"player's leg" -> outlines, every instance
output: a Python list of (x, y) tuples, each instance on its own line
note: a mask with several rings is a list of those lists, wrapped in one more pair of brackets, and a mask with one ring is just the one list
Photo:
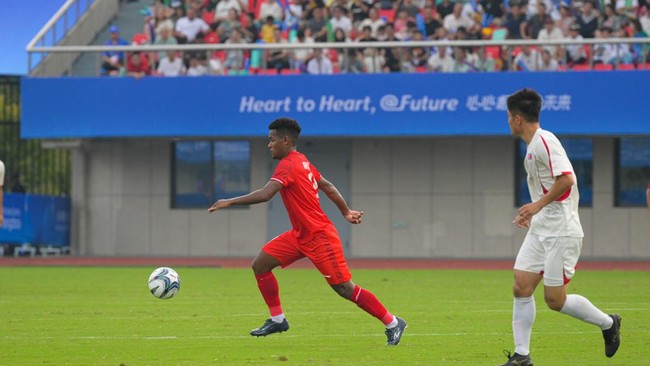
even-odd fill
[(297, 243), (291, 232), (285, 232), (267, 243), (253, 261), (252, 268), (261, 294), (269, 309), (271, 318), (266, 320), (262, 326), (253, 330), (250, 334), (254, 336), (265, 336), (274, 333), (283, 332), (289, 329), (289, 325), (283, 312), (279, 294), (279, 286), (276, 278), (272, 270), (280, 265), (287, 266), (303, 256), (296, 248)]
[(532, 361), (530, 357), (530, 338), (536, 315), (536, 308), (533, 294), (542, 277), (540, 273), (543, 269), (544, 257), (543, 249), (539, 240), (535, 235), (528, 234), (524, 240), (517, 256), (514, 267), (513, 304), (512, 327), (515, 346), (514, 354), (508, 354), (508, 361), (503, 366), (517, 365), (532, 366)]
[(577, 294), (567, 294), (568, 284), (575, 272), (575, 267), (579, 258), (582, 242), (581, 238), (558, 237), (547, 239), (544, 244), (547, 249), (547, 260), (545, 264), (544, 280), (545, 290), (545, 300), (550, 309), (566, 314), (580, 320), (599, 326), (603, 333), (605, 341), (605, 352), (608, 357), (612, 357), (616, 352), (620, 344), (619, 334), (621, 317), (617, 314), (607, 315), (595, 306), (586, 298)]
[(351, 274), (345, 260), (340, 239), (336, 231), (319, 233), (308, 245), (303, 245), (303, 253), (309, 257), (333, 289), (342, 297), (349, 300), (366, 312), (379, 320), (386, 326), (387, 345), (397, 345), (401, 339), (403, 332), (406, 327), (406, 322), (389, 312), (373, 293), (356, 285), (351, 279)]

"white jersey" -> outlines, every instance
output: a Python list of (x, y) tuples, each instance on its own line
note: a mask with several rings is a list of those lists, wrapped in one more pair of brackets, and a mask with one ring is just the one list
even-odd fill
[(570, 189), (553, 202), (544, 207), (541, 211), (532, 218), (529, 231), (530, 233), (542, 236), (565, 236), (582, 238), (584, 236), (578, 213), (579, 195), (577, 177), (563, 147), (555, 135), (540, 128), (536, 132), (527, 148), (524, 164), (527, 174), (527, 181), (530, 194), (533, 202), (538, 201), (548, 192), (555, 181), (555, 177), (567, 174), (573, 175), (574, 183)]
[(4, 185), (5, 167), (2, 161), (0, 161), (0, 187), (4, 186)]

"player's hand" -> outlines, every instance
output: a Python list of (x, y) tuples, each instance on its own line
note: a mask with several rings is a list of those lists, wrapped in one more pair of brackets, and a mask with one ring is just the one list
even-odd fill
[(217, 210), (229, 207), (231, 206), (230, 202), (231, 201), (222, 199), (223, 200), (219, 200), (212, 205), (208, 210), (209, 213), (211, 213)]
[(537, 202), (533, 202), (525, 205), (521, 207), (518, 211), (518, 215), (520, 215), (524, 218), (528, 219), (529, 220), (536, 214), (540, 211), (542, 207)]
[(0, 213), (0, 228), (3, 224), (3, 217)]
[(349, 222), (353, 224), (359, 224), (362, 222), (361, 218), (365, 212), (361, 211), (351, 210), (345, 215), (346, 220)]
[(530, 224), (531, 219), (529, 218), (527, 219), (522, 216), (518, 214), (513, 221), (513, 224), (519, 228), (527, 228), (531, 225)]

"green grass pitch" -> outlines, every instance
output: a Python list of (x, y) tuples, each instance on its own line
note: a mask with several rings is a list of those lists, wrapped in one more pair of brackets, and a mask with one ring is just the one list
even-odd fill
[[(149, 293), (146, 282), (153, 268), (145, 267), (42, 267), (38, 268), (0, 268), (0, 365), (11, 365), (393, 365), (498, 365), (505, 361), (502, 350), (513, 350), (511, 331), (511, 271), (353, 270), (354, 281), (375, 293), (390, 310), (406, 319), (409, 325), (399, 347), (386, 347), (382, 324), (349, 302), (338, 297), (315, 270), (277, 270), (283, 305), (291, 326), (289, 332), (255, 339), (247, 333), (262, 323), (268, 315), (251, 271), (246, 269), (176, 268), (182, 278), (181, 290), (173, 300), (158, 300)], [(605, 358), (600, 331), (595, 327), (548, 310), (544, 305), (541, 287), (536, 294), (538, 314), (532, 337), (532, 356), (536, 365), (650, 365), (650, 273), (578, 271), (569, 291), (582, 294), (606, 312), (618, 312), (623, 316), (622, 347), (613, 359)]]

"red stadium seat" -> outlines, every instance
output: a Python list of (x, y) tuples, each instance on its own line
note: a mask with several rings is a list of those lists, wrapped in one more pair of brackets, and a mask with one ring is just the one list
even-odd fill
[(594, 70), (599, 71), (610, 71), (614, 70), (614, 66), (611, 64), (604, 64), (600, 63), (594, 65)]
[(280, 72), (281, 75), (296, 75), (300, 74), (300, 70), (294, 69), (282, 69)]
[(204, 21), (208, 24), (210, 24), (214, 22), (215, 18), (215, 13), (214, 11), (208, 12), (209, 11), (204, 11), (201, 16)]
[(590, 71), (591, 69), (590, 65), (586, 64), (576, 64), (570, 69), (573, 71)]
[(640, 63), (637, 67), (638, 70), (650, 70), (650, 63), (644, 63), (646, 64)]
[(620, 70), (624, 71), (628, 71), (635, 70), (635, 66), (632, 64), (620, 64), (617, 69)]
[(420, 67), (416, 67), (416, 72), (419, 73), (424, 73), (428, 72), (428, 68), (424, 66), (418, 66)]
[(395, 10), (393, 9), (380, 9), (378, 13), (379, 17), (381, 18), (385, 18), (387, 22), (393, 22), (395, 15)]
[(257, 74), (260, 75), (278, 75), (278, 70), (276, 69), (259, 69)]
[(499, 59), (500, 57), (501, 47), (499, 46), (487, 46), (489, 47), (485, 47), (485, 53), (486, 57), (494, 59)]
[(135, 33), (133, 37), (131, 43), (134, 45), (141, 45), (145, 44), (149, 42), (149, 38), (147, 34), (143, 33)]

